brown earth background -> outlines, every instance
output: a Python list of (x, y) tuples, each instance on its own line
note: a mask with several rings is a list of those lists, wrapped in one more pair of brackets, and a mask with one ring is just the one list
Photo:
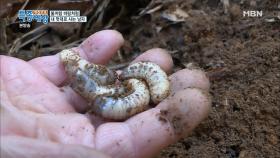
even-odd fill
[[(1, 19), (1, 37), (0, 50), (1, 54), (14, 56), (26, 60), (41, 56), (54, 54), (65, 48), (76, 46), (92, 33), (106, 28), (119, 30), (125, 37), (125, 44), (109, 65), (115, 68), (121, 68), (138, 55), (147, 50), (156, 47), (167, 49), (172, 56), (175, 64), (174, 72), (189, 66), (189, 62), (206, 70), (211, 82), (212, 110), (208, 118), (188, 137), (162, 151), (157, 157), (161, 158), (182, 157), (206, 157), (245, 158), (280, 157), (280, 33), (280, 0), (230, 0), (228, 5), (226, 0), (151, 0), (140, 0), (136, 1), (122, 0), (84, 1), (68, 2), (64, 0), (54, 1), (39, 1), (31, 0), (27, 2), (20, 0), (2, 0), (0, 12)], [(40, 25), (39, 23), (32, 23), (30, 29), (19, 29), (16, 17), (16, 13), (19, 8), (28, 9), (72, 9), (81, 10), (82, 14), (88, 16), (88, 23), (71, 25), (57, 24)], [(263, 17), (243, 17), (243, 10), (263, 10)]]

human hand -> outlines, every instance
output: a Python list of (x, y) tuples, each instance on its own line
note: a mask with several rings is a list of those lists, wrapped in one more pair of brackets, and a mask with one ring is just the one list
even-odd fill
[[(82, 114), (87, 108), (86, 101), (78, 95), (69, 87), (61, 87), (67, 76), (57, 54), (52, 56), (40, 57), (27, 62), (12, 57), (2, 56), (0, 60), (1, 64), (0, 80), (1, 84), (1, 157), (72, 157), (108, 157), (104, 154), (114, 157), (152, 157), (165, 147), (188, 135), (208, 114), (210, 107), (210, 100), (208, 96), (209, 82), (203, 71), (195, 69), (186, 69), (178, 71), (170, 76), (171, 88), (171, 95), (155, 107), (134, 116), (123, 122), (111, 122), (88, 113)], [(106, 64), (124, 42), (123, 38), (118, 32), (110, 30), (104, 30), (96, 33), (88, 38), (78, 47), (73, 49), (78, 52), (82, 57), (91, 62), (98, 64)], [(132, 62), (141, 61), (150, 61), (157, 64), (168, 73), (172, 71), (173, 62), (170, 56), (162, 49), (151, 49), (138, 57)]]

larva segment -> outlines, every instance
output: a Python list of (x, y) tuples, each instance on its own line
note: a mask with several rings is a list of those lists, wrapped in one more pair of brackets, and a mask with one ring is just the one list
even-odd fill
[(117, 75), (115, 71), (109, 69), (104, 66), (91, 63), (83, 59), (74, 51), (70, 49), (68, 49), (60, 52), (60, 58), (63, 63), (65, 67), (66, 72), (71, 75), (72, 74), (78, 69), (76, 68), (78, 68), (85, 73), (91, 78), (95, 80), (97, 82), (102, 85), (107, 85), (112, 84), (116, 81), (117, 77)]
[(105, 118), (117, 120), (123, 120), (129, 117), (145, 110), (148, 106), (150, 98), (150, 95), (147, 87), (145, 83), (144, 82), (137, 79), (130, 79), (126, 81), (125, 86), (125, 87), (129, 88), (129, 94), (125, 96), (113, 97), (98, 97), (92, 102), (91, 106), (94, 113), (99, 115)]
[(93, 100), (98, 96), (115, 96), (121, 94), (123, 94), (125, 90), (123, 86), (111, 85), (106, 86), (100, 85), (93, 79), (88, 76), (85, 72), (78, 69), (73, 75), (72, 73), (71, 82), (70, 86), (73, 88), (74, 92), (75, 91), (82, 96), (88, 100)]
[(151, 99), (155, 104), (158, 103), (164, 99), (169, 95), (170, 88), (170, 84), (168, 78), (166, 74), (157, 64), (150, 62), (138, 62), (131, 65), (124, 69), (120, 76), (120, 79), (126, 79), (133, 78), (144, 79), (147, 83), (150, 91)]

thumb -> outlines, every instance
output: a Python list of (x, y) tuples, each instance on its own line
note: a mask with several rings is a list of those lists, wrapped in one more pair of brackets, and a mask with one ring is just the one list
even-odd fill
[(108, 156), (107, 156), (102, 153), (88, 147), (83, 146), (79, 145), (68, 145), (55, 143), (47, 141), (33, 139), (31, 138), (22, 137), (18, 136), (1, 136), (1, 149), (0, 151), (1, 155), (0, 157), (11, 158), (23, 157), (24, 158), (36, 158), (40, 157), (49, 158), (88, 158), (93, 157), (104, 158), (108, 158)]

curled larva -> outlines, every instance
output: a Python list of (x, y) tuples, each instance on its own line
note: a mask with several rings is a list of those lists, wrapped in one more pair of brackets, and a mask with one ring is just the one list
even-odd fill
[(150, 97), (148, 89), (146, 85), (143, 81), (136, 79), (130, 79), (126, 81), (125, 80), (124, 86), (127, 88), (128, 94), (124, 94), (123, 96), (113, 97), (97, 97), (91, 104), (92, 110), (94, 113), (99, 115), (105, 118), (117, 120), (122, 120), (145, 110), (148, 106), (150, 99)]
[[(86, 99), (89, 103), (91, 111), (105, 118), (118, 120), (122, 120), (143, 111), (147, 109), (151, 98), (154, 103), (158, 103), (168, 96), (170, 87), (169, 81), (165, 72), (156, 64), (149, 62), (140, 62), (130, 65), (123, 71), (119, 77), (117, 75), (114, 71), (109, 69), (104, 66), (91, 63), (81, 58), (77, 53), (70, 49), (61, 51), (59, 54), (64, 67), (70, 81), (70, 85), (73, 89), (76, 92)], [(117, 82), (119, 78), (121, 82)]]
[(166, 74), (157, 64), (150, 62), (138, 62), (131, 65), (124, 69), (120, 76), (120, 79), (125, 79), (134, 78), (143, 79), (147, 82), (149, 89), (151, 97), (151, 99), (154, 103), (158, 103), (164, 99), (169, 95), (170, 85), (168, 78)]
[(116, 81), (117, 77), (117, 75), (115, 72), (115, 71), (109, 69), (102, 65), (99, 65), (91, 63), (81, 58), (77, 53), (70, 49), (67, 49), (60, 52), (60, 58), (65, 67), (65, 69), (68, 75), (69, 76), (73, 75), (78, 68), (82, 71), (86, 73), (89, 77), (95, 80), (98, 84), (105, 85), (112, 84)]

